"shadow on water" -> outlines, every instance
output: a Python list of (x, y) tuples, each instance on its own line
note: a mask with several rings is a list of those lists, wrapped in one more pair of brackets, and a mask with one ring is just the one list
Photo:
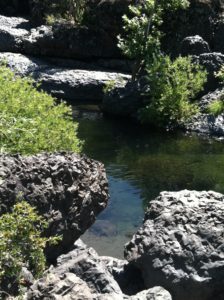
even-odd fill
[(105, 119), (101, 116), (97, 118), (85, 117), (89, 114), (85, 112), (84, 118), (79, 116), (79, 138), (85, 140), (83, 152), (92, 158), (102, 161), (105, 165), (109, 181), (110, 201), (108, 208), (99, 216), (95, 225), (83, 236), (83, 240), (93, 247), (102, 255), (111, 255), (122, 258), (123, 246), (141, 224), (145, 209), (149, 201), (156, 197), (160, 192), (166, 190), (175, 191), (183, 189), (208, 190), (213, 190), (224, 193), (224, 143), (193, 137), (188, 137), (178, 134), (154, 132), (130, 122), (126, 121)]

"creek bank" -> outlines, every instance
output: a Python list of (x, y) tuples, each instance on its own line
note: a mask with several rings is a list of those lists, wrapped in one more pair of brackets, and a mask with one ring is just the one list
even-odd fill
[(48, 236), (62, 235), (62, 239), (58, 245), (50, 247), (46, 249), (46, 254), (49, 261), (54, 261), (60, 254), (68, 252), (76, 241), (94, 222), (98, 214), (107, 206), (108, 198), (108, 184), (104, 167), (102, 163), (90, 159), (85, 156), (81, 156), (70, 153), (57, 153), (53, 154), (42, 154), (28, 157), (24, 157), (17, 155), (0, 155), (0, 175), (1, 179), (0, 190), (1, 199), (0, 204), (0, 214), (10, 211), (18, 197), (24, 199), (37, 208), (37, 211), (49, 221), (49, 226), (45, 233)]

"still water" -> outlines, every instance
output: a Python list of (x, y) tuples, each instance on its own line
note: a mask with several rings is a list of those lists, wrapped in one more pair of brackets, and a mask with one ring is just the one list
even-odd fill
[(124, 245), (136, 231), (141, 224), (148, 202), (156, 197), (163, 190), (176, 191), (183, 189), (208, 190), (213, 190), (224, 193), (224, 146), (223, 142), (207, 140), (196, 137), (188, 137), (178, 134), (156, 132), (126, 121), (105, 119), (90, 107), (90, 112), (78, 113), (79, 127), (78, 136), (85, 141), (83, 152), (93, 159), (102, 161), (105, 165), (109, 182), (110, 199), (108, 207), (99, 216), (95, 224), (81, 238), (90, 246), (94, 247), (99, 254), (122, 258)]

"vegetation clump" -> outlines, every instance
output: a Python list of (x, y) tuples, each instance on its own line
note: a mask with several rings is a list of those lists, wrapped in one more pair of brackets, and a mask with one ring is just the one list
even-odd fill
[[(43, 217), (39, 216), (34, 208), (29, 205), (26, 201), (21, 201), (14, 205), (11, 213), (3, 214), (0, 218), (0, 285), (1, 293), (9, 293), (13, 290), (15, 294), (19, 292), (20, 287), (25, 283), (21, 273), (23, 267), (27, 268), (36, 279), (42, 274), (45, 269), (46, 261), (45, 256), (43, 251), (47, 243), (57, 243), (59, 237), (47, 238), (41, 236), (42, 231), (48, 226), (48, 224)], [(1, 299), (2, 295), (0, 294)]]
[(147, 98), (148, 100), (144, 108), (140, 109), (140, 117), (143, 122), (151, 123), (157, 125), (167, 127), (173, 127), (176, 123), (181, 124), (199, 112), (198, 106), (193, 102), (189, 100), (194, 98), (197, 93), (200, 92), (206, 80), (207, 74), (199, 65), (191, 63), (191, 57), (179, 57), (172, 61), (169, 56), (162, 56), (158, 59), (154, 59), (153, 63), (147, 69), (147, 79), (150, 87)]
[(190, 103), (202, 89), (206, 79), (206, 73), (199, 65), (193, 64), (190, 57), (184, 58), (180, 57), (173, 60), (168, 56), (162, 53), (160, 42), (162, 35), (160, 27), (163, 22), (163, 16), (166, 11), (175, 11), (178, 9), (184, 9), (188, 7), (190, 1), (184, 0), (173, 0), (169, 1), (163, 0), (147, 0), (134, 5), (129, 6), (130, 16), (124, 15), (124, 27), (125, 33), (124, 37), (119, 36), (119, 46), (124, 54), (135, 61), (132, 76), (133, 80), (137, 79), (145, 73), (148, 81), (148, 99), (145, 103), (145, 106), (141, 109), (139, 114), (141, 122), (147, 122), (164, 127), (177, 124), (188, 119), (198, 111), (197, 105)]
[(80, 152), (80, 142), (77, 137), (77, 124), (73, 122), (71, 108), (62, 102), (57, 105), (53, 97), (42, 91), (38, 91), (34, 86), (34, 82), (30, 79), (24, 78), (15, 75), (10, 69), (5, 66), (1, 66), (0, 69), (0, 151), (7, 153), (18, 153), (26, 155), (39, 153), (44, 151), (49, 152), (60, 150), (70, 150), (76, 152)]

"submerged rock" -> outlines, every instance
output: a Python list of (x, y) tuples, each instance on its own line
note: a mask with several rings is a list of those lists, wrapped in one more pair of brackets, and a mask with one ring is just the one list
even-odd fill
[(1, 214), (10, 210), (18, 197), (27, 200), (31, 205), (35, 206), (40, 214), (46, 217), (49, 222), (49, 227), (45, 233), (49, 236), (62, 235), (63, 239), (57, 246), (51, 246), (46, 249), (47, 256), (50, 261), (54, 261), (59, 255), (70, 250), (74, 243), (94, 222), (98, 214), (106, 207), (108, 199), (108, 184), (103, 164), (85, 157), (70, 153), (56, 153), (54, 154), (41, 154), (28, 157), (24, 157), (17, 155), (0, 155), (0, 175), (1, 179), (0, 190), (0, 212)]
[(125, 246), (125, 257), (128, 261), (141, 270), (145, 285), (148, 289), (159, 284), (170, 292), (174, 300), (222, 300), (224, 292), (224, 231), (223, 227), (224, 219), (224, 195), (213, 192), (200, 192), (183, 190), (179, 192), (162, 192), (159, 197), (152, 201), (150, 203), (145, 216), (144, 224), (133, 237), (131, 241)]
[[(36, 281), (27, 293), (25, 299), (29, 300), (38, 299), (45, 299), (88, 300), (159, 300), (171, 300), (171, 296), (167, 291), (160, 287), (158, 287), (140, 292), (135, 295), (129, 296), (124, 294), (120, 288), (119, 283), (113, 275), (114, 270), (115, 268), (117, 273), (124, 272), (124, 267), (128, 263), (125, 261), (117, 260), (113, 258), (100, 257), (93, 248), (89, 248), (79, 240), (74, 244), (74, 250), (65, 255), (59, 256), (56, 267), (51, 267), (45, 274), (43, 278)], [(138, 282), (138, 278), (134, 277), (139, 273), (134, 274), (133, 271), (132, 275)]]

